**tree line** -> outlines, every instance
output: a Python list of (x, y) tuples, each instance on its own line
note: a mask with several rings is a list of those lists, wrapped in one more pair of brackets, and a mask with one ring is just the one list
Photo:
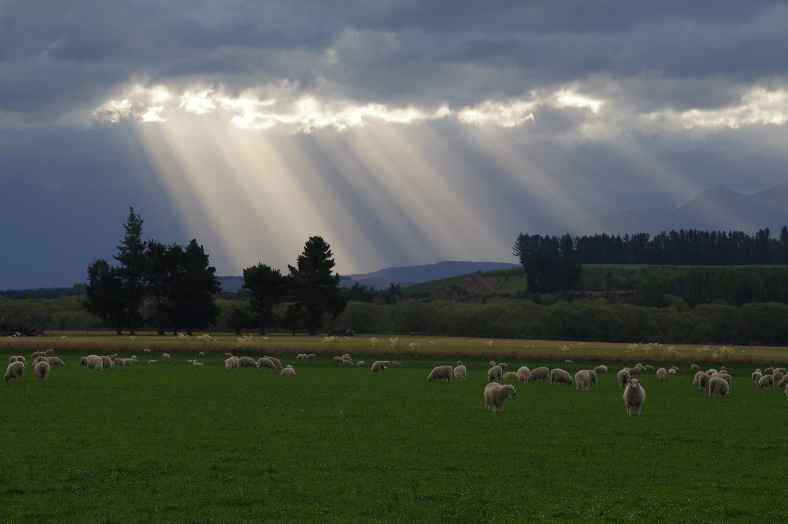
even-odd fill
[[(99, 318), (104, 326), (112, 327), (119, 335), (125, 328), (133, 335), (144, 326), (154, 327), (160, 336), (170, 329), (175, 334), (182, 332), (191, 335), (195, 329), (205, 329), (215, 324), (220, 311), (216, 303), (221, 286), (202, 246), (194, 238), (186, 247), (176, 244), (166, 245), (154, 240), (142, 241), (142, 218), (131, 208), (124, 226), (125, 234), (114, 256), (116, 266), (101, 258), (88, 265), (88, 280), (82, 305), (85, 310)], [(333, 318), (343, 310), (346, 300), (339, 290), (339, 275), (333, 273), (334, 261), (330, 247), (321, 237), (315, 236), (308, 240), (294, 267), (288, 265), (289, 275), (262, 263), (243, 269), (244, 285), (249, 300), (235, 304), (226, 321), (238, 331), (241, 326), (256, 325), (262, 335), (268, 323), (274, 320), (273, 307), (278, 304), (287, 303), (287, 312), (283, 320), (293, 331), (302, 326), (315, 335), (326, 318)]]

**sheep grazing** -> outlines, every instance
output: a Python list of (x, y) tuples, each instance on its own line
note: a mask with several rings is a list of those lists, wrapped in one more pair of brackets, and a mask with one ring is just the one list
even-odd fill
[(148, 361), (148, 364), (157, 364), (158, 362), (158, 360), (154, 359), (152, 359)]
[(715, 373), (719, 373), (718, 372), (716, 369), (712, 368), (705, 372), (709, 377), (713, 376)]
[(43, 353), (47, 356), (52, 356), (54, 352), (54, 348), (49, 348)]
[(281, 376), (295, 376), (296, 374), (295, 370), (291, 367), (287, 367), (283, 368), (280, 373)]
[(671, 369), (672, 370), (675, 372), (674, 374), (679, 372), (681, 370), (676, 366), (674, 365), (669, 368), (669, 373)]
[(631, 416), (633, 407), (637, 409), (636, 413), (639, 417), (642, 413), (642, 406), (646, 399), (646, 394), (645, 390), (640, 383), (639, 379), (633, 379), (628, 382), (624, 391), (623, 397), (627, 410), (627, 415)]
[(45, 352), (40, 351), (36, 351), (31, 354), (31, 359), (34, 359), (40, 356), (45, 356)]
[(774, 370), (774, 367), (768, 367), (763, 371), (763, 375), (766, 375), (773, 374)]
[(756, 371), (752, 373), (751, 379), (753, 383), (757, 385), (760, 380), (762, 376), (761, 372), (757, 371)]
[(442, 366), (437, 366), (432, 370), (428, 376), (428, 381), (439, 380), (439, 381), (444, 378), (450, 383), (453, 375), (453, 370), (452, 366), (448, 365)]
[(240, 360), (239, 358), (235, 356), (231, 356), (224, 361), (225, 367), (225, 369), (229, 371), (231, 370), (235, 370), (239, 369), (240, 365)]
[(778, 384), (780, 386), (784, 386), (788, 385), (788, 374), (785, 374), (781, 379)]
[(402, 367), (401, 363), (400, 363), (397, 361), (392, 361), (390, 367), (398, 367), (396, 368)]
[(528, 382), (530, 374), (530, 369), (526, 366), (521, 366), (517, 371), (517, 376), (518, 380), (522, 383), (524, 383)]
[(628, 369), (624, 368), (617, 373), (617, 379), (620, 387), (624, 388), (630, 380), (631, 376)]
[(151, 354), (151, 350), (148, 348), (144, 348), (143, 351), (143, 353), (147, 354)]
[(494, 382), (486, 384), (484, 392), (485, 404), (485, 411), (489, 411), (489, 406), (493, 405), (493, 412), (502, 412), (505, 401), (516, 394), (515, 388), (510, 384), (502, 385)]
[(461, 364), (459, 364), (453, 370), (456, 380), (467, 380), (467, 369), (465, 365)]
[(163, 353), (162, 355), (162, 359), (166, 361), (169, 361), (171, 359), (171, 355), (168, 353)]
[(548, 380), (550, 375), (548, 367), (537, 367), (531, 371), (528, 377), (528, 382), (534, 382), (538, 380), (544, 382)]
[[(255, 367), (262, 369), (264, 368), (269, 369), (274, 369), (274, 370), (278, 369), (276, 365), (270, 358), (266, 357), (262, 357), (255, 362)], [(247, 358), (249, 357), (244, 357), (240, 359), (241, 367), (245, 367), (241, 363), (243, 360), (243, 358)]]
[(277, 369), (282, 369), (283, 366), (282, 365), (281, 361), (277, 358), (269, 356), (267, 356), (263, 358), (265, 358), (269, 359), (272, 363), (273, 362)]
[(354, 366), (354, 362), (350, 359), (344, 359), (343, 361), (343, 365), (348, 366)]
[(195, 360), (192, 363), (193, 366), (203, 366), (203, 363), (199, 362)]
[(726, 381), (729, 386), (731, 385), (731, 377), (729, 374), (725, 373), (720, 373), (718, 376), (718, 378), (720, 378)]
[(603, 365), (600, 365), (593, 369), (597, 373), (606, 373), (609, 371), (608, 370), (607, 366)]
[(775, 383), (779, 383), (783, 378), (785, 376), (782, 372), (775, 370), (772, 375), (773, 376), (773, 380)]
[(491, 367), (488, 371), (488, 375), (487, 376), (488, 382), (500, 382), (503, 372), (501, 367), (497, 365)]
[(508, 367), (506, 363), (500, 363), (496, 364), (500, 367), (501, 367), (502, 371), (505, 371), (507, 368)]
[(659, 382), (665, 382), (668, 373), (666, 369), (664, 368), (660, 368), (656, 371), (656, 375)]
[(565, 359), (564, 363), (567, 364), (574, 364), (573, 360), (567, 359)]
[(692, 371), (697, 371), (699, 370), (699, 366), (698, 365), (693, 363), (691, 366), (690, 365)]
[(654, 371), (654, 367), (651, 365), (646, 365), (645, 368), (645, 370), (650, 372), (653, 371)]
[(202, 358), (203, 357), (205, 356), (205, 353), (202, 351), (201, 350), (198, 354), (198, 356)]
[(758, 389), (773, 389), (773, 375), (767, 374), (762, 376), (758, 383)]
[(42, 381), (46, 379), (51, 369), (49, 362), (45, 359), (36, 363), (34, 368), (38, 380)]
[(358, 360), (356, 364), (357, 367), (366, 366), (365, 361), (361, 360)]
[[(101, 356), (102, 363), (103, 369), (111, 369), (113, 365), (112, 359), (111, 359), (107, 356)], [(134, 362), (133, 360), (132, 363)]]
[(718, 376), (710, 379), (708, 387), (709, 395), (710, 397), (716, 394), (723, 398), (729, 393), (730, 389), (730, 385), (722, 378)]
[(42, 361), (46, 361), (47, 359), (48, 358), (44, 355), (40, 355), (33, 360), (33, 364), (34, 366), (40, 362)]
[(585, 391), (589, 390), (591, 381), (589, 373), (585, 370), (579, 370), (575, 375), (574, 380), (576, 385), (576, 389), (581, 391)]
[(490, 361), (489, 366), (491, 368), (497, 365), (495, 361)]
[(65, 364), (63, 360), (57, 357), (49, 357), (48, 359), (48, 363), (52, 366), (65, 366)]
[(20, 361), (16, 361), (9, 363), (4, 379), (7, 382), (13, 379), (16, 381), (23, 379), (25, 368), (25, 364)]
[(101, 357), (96, 355), (89, 355), (86, 359), (86, 365), (89, 371), (103, 371), (104, 367), (103, 366), (103, 361)]
[(376, 372), (385, 371), (386, 367), (384, 361), (376, 361), (372, 364), (371, 368), (371, 372), (376, 373)]
[(228, 358), (234, 357), (233, 356), (233, 354), (231, 353), (224, 353), (224, 356)]
[(247, 356), (243, 356), (239, 358), (239, 367), (244, 368), (258, 368), (258, 362), (252, 358)]
[(699, 389), (701, 389), (701, 377), (706, 376), (704, 372), (702, 371), (697, 371), (694, 377), (693, 382), (693, 386)]
[(505, 372), (502, 377), (502, 380), (519, 380), (516, 372)]
[(551, 371), (550, 379), (552, 385), (558, 385), (562, 384), (571, 385), (573, 384), (573, 380), (569, 373), (564, 370), (560, 368), (556, 368)]
[(595, 370), (585, 370), (588, 374), (590, 379), (589, 386), (593, 386), (597, 385), (597, 374)]
[(643, 367), (639, 364), (632, 368), (624, 368), (628, 370), (630, 376), (641, 375), (643, 368)]

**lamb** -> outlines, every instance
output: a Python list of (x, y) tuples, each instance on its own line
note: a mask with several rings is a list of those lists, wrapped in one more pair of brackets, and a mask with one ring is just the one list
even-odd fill
[(547, 381), (549, 377), (549, 369), (546, 367), (537, 367), (531, 371), (528, 378), (528, 382), (534, 382), (540, 380), (543, 382)]
[(36, 375), (39, 381), (42, 381), (46, 379), (49, 373), (51, 368), (49, 363), (46, 359), (36, 363), (34, 368), (36, 373)]
[(497, 365), (491, 367), (488, 371), (488, 377), (487, 375), (488, 382), (500, 382), (502, 375), (502, 368)]
[(722, 378), (718, 376), (710, 379), (708, 387), (709, 395), (710, 397), (716, 394), (723, 398), (729, 393), (730, 389), (730, 385)]
[(620, 387), (624, 388), (630, 380), (631, 376), (628, 369), (624, 368), (617, 373), (617, 379)]
[(154, 359), (152, 359), (148, 361), (148, 364), (157, 364), (158, 362), (158, 360)]
[(231, 370), (235, 370), (239, 369), (240, 365), (240, 360), (239, 358), (235, 356), (231, 356), (224, 361), (225, 367), (225, 369), (229, 371)]
[(590, 386), (590, 381), (591, 381), (589, 373), (585, 370), (579, 370), (575, 375), (574, 380), (576, 385), (576, 389), (582, 391), (587, 391)]
[[(669, 374), (677, 374), (680, 370), (677, 366), (673, 365), (675, 366), (671, 366), (668, 371), (669, 371)], [(674, 372), (675, 373), (670, 373), (670, 370), (673, 370)]]
[(48, 359), (48, 363), (52, 366), (65, 366), (65, 364), (63, 360), (57, 357), (49, 357)]
[(165, 352), (165, 353), (162, 354), (162, 359), (166, 361), (168, 361), (171, 359), (171, 355), (170, 354)]
[(516, 372), (505, 372), (502, 377), (502, 380), (519, 380)]
[(530, 369), (526, 366), (521, 366), (517, 371), (517, 376), (519, 381), (523, 383), (524, 383), (528, 382), (530, 374)]
[[(266, 357), (262, 357), (255, 362), (255, 367), (261, 368), (274, 369), (274, 370), (278, 369), (276, 365), (270, 358)], [(243, 360), (243, 358), (248, 358), (250, 357), (244, 357), (240, 359), (239, 366), (244, 367), (241, 363)], [(255, 361), (251, 357), (250, 360)]]
[(15, 361), (10, 363), (9, 364), (4, 378), (6, 382), (7, 382), (13, 379), (16, 381), (23, 379), (25, 367), (24, 363), (20, 361)]
[(376, 361), (372, 364), (371, 368), (371, 372), (375, 373), (381, 371), (385, 371), (386, 367), (384, 363), (384, 361)]
[(307, 359), (312, 359), (316, 358), (317, 355), (314, 353), (310, 353), (307, 355)]
[(646, 399), (646, 394), (645, 390), (641, 385), (639, 379), (633, 379), (628, 382), (624, 391), (623, 398), (627, 408), (627, 415), (631, 416), (632, 412), (632, 408), (636, 408), (638, 417), (642, 414), (642, 406)]
[(291, 367), (290, 366), (283, 368), (280, 373), (281, 376), (295, 376), (296, 374), (295, 370)]
[(239, 358), (239, 367), (244, 368), (258, 368), (258, 362), (252, 358), (247, 356), (243, 356)]
[(443, 366), (437, 366), (432, 370), (428, 376), (428, 381), (439, 380), (446, 378), (450, 383), (453, 375), (453, 370), (452, 366), (448, 365)]
[(656, 371), (656, 375), (659, 382), (665, 382), (667, 375), (667, 370), (664, 368), (660, 368)]
[(201, 351), (198, 354), (199, 357), (203, 357), (205, 356), (205, 352)]
[(465, 365), (461, 364), (459, 364), (453, 369), (456, 380), (467, 380), (467, 369)]
[(151, 350), (148, 348), (144, 348), (143, 351), (143, 353), (147, 354), (151, 354)]
[(762, 376), (758, 383), (759, 389), (773, 389), (773, 375), (767, 374)]
[(488, 411), (490, 405), (493, 405), (493, 412), (502, 412), (505, 401), (516, 394), (515, 388), (510, 384), (503, 385), (493, 382), (486, 384), (484, 392), (485, 404), (485, 411)]
[(556, 368), (551, 371), (551, 385), (558, 385), (563, 384), (572, 385), (573, 381), (569, 373), (564, 370), (560, 368)]
[(114, 361), (114, 365), (117, 366), (125, 366), (126, 364), (125, 359), (117, 359)]
[(565, 359), (564, 363), (567, 364), (574, 364), (573, 360), (569, 359)]
[(597, 373), (606, 373), (609, 371), (608, 370), (607, 366), (603, 365), (600, 365), (593, 369)]

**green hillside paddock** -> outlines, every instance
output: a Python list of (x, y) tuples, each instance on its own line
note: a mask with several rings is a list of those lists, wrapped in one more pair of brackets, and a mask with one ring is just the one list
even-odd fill
[[(444, 519), (460, 522), (562, 522), (570, 520), (602, 522), (783, 522), (788, 509), (780, 463), (788, 453), (788, 440), (780, 426), (788, 406), (783, 390), (759, 391), (750, 381), (750, 365), (727, 365), (733, 378), (731, 395), (723, 399), (693, 389), (690, 368), (682, 363), (680, 373), (659, 384), (653, 374), (641, 378), (648, 395), (641, 417), (627, 417), (613, 368), (588, 392), (543, 383), (515, 384), (518, 394), (507, 401), (503, 413), (485, 412), (483, 398), (488, 359), (463, 359), (470, 370), (468, 381), (428, 382), (426, 377), (435, 364), (455, 364), (456, 357), (423, 355), (399, 357), (402, 367), (371, 374), (371, 359), (359, 352), (353, 356), (367, 361), (364, 366), (344, 367), (325, 354), (310, 360), (282, 359), (296, 368), (296, 377), (283, 377), (273, 370), (243, 369), (225, 372), (221, 353), (201, 357), (202, 367), (185, 363), (195, 355), (177, 352), (168, 363), (147, 364), (143, 356), (138, 364), (95, 373), (79, 365), (80, 351), (55, 351), (67, 364), (53, 369), (47, 381), (36, 381), (30, 366), (23, 381), (3, 383), (0, 392), (4, 423), (0, 425), (1, 522), (423, 522)], [(509, 368), (559, 365), (574, 375), (581, 365), (522, 358), (508, 361)], [(0, 356), (7, 363), (10, 353), (2, 349)]]

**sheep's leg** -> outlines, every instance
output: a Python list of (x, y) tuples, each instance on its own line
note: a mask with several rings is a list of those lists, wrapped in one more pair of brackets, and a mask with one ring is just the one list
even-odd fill
[(642, 407), (643, 406), (639, 405), (637, 407), (637, 416), (640, 416), (642, 413)]

